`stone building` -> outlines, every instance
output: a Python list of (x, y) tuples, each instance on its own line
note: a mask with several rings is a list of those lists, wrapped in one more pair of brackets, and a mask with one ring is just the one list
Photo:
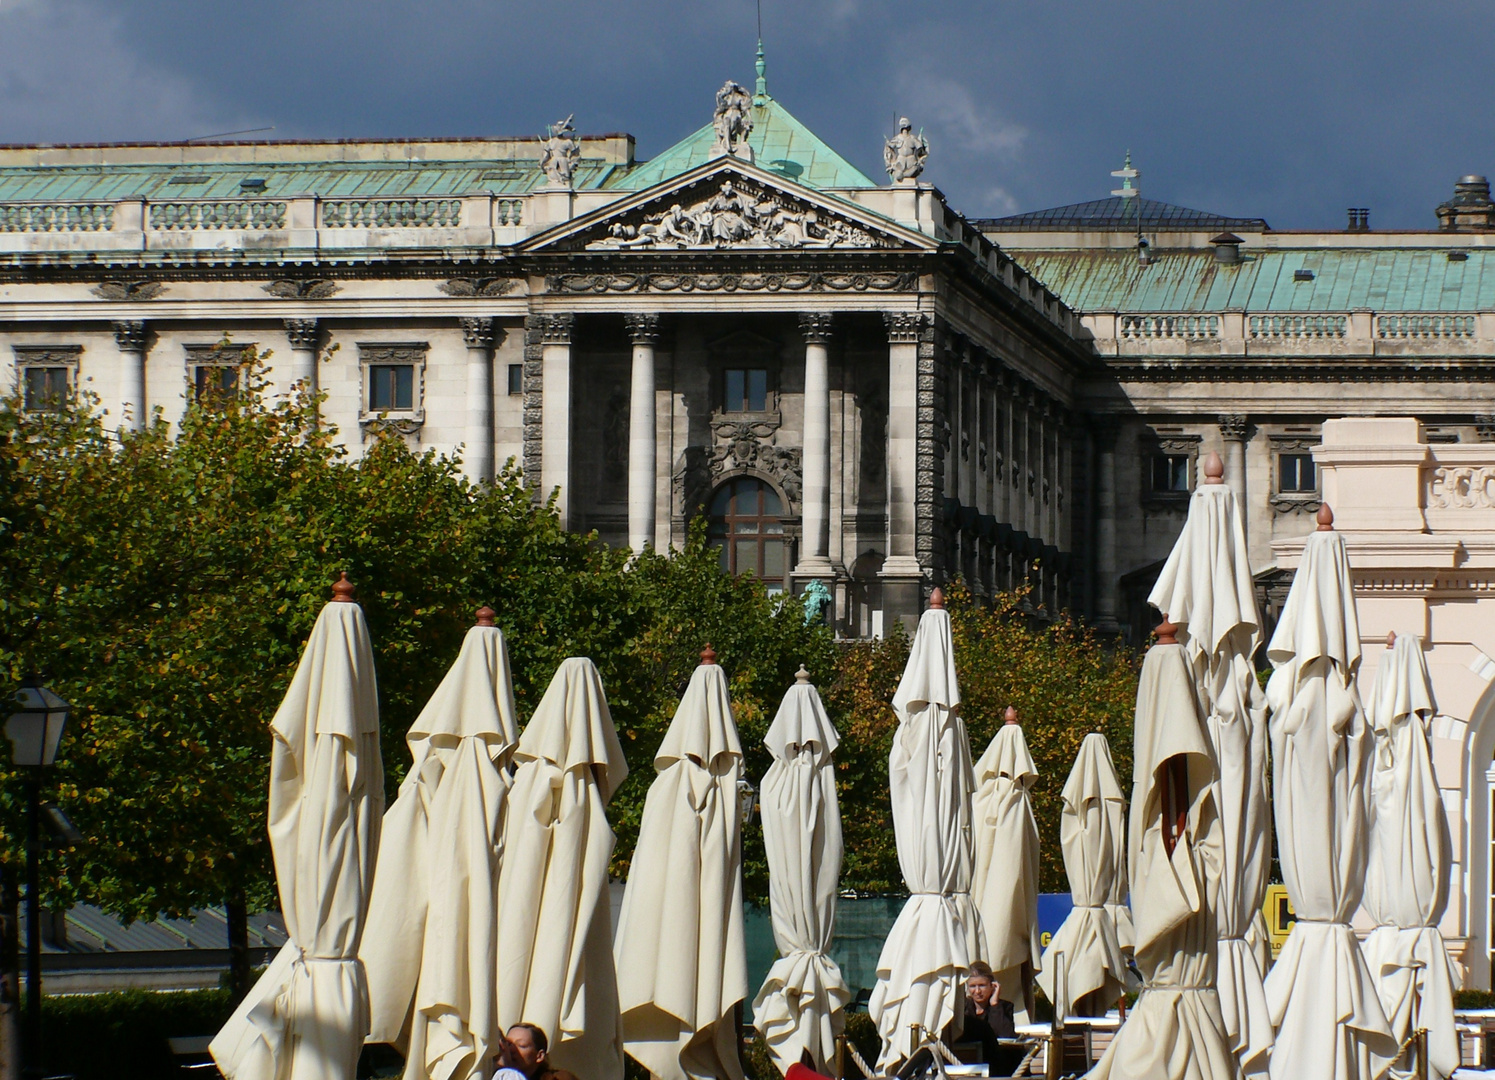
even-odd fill
[(1032, 579), (1047, 606), (1073, 603), (1086, 514), (1074, 467), (1084, 421), (1074, 406), (1098, 364), (1072, 311), (919, 180), (924, 142), (906, 129), (888, 140), (888, 166), (905, 178), (878, 185), (823, 143), (768, 94), (761, 70), (756, 93), (724, 86), (712, 122), (648, 162), (636, 161), (630, 136), (575, 137), (568, 118), (541, 139), (19, 146), (0, 149), (0, 352), (31, 407), (50, 407), (68, 387), (97, 394), (112, 423), (136, 428), (156, 411), (174, 422), (191, 399), (234, 391), (242, 346), (267, 350), (275, 389), (304, 380), (326, 395), (323, 413), (355, 455), (380, 428), (422, 447), (460, 455), (475, 481), (512, 459), (541, 496), (556, 490), (565, 524), (617, 545), (681, 545), (691, 519), (704, 514), (727, 569), (757, 573), (773, 590), (826, 584), (841, 631), (862, 636), (918, 614), (926, 588), (959, 570), (981, 591)]

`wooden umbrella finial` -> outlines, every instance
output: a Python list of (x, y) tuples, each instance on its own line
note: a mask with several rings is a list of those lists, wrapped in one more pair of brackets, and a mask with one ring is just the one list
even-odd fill
[(1205, 484), (1223, 484), (1224, 464), (1218, 452), (1212, 450), (1209, 455), (1204, 465)]
[(1004, 715), (1004, 724), (1009, 725), (1016, 725), (1018, 722), (1018, 713), (1014, 706), (1010, 705), (1006, 707)]
[(810, 674), (802, 662), (795, 675), (796, 683), (802, 685), (810, 683)]
[(1388, 632), (1386, 643), (1386, 648), (1389, 650), (1393, 648), (1396, 640), (1396, 635), (1394, 631)]
[(346, 571), (342, 571), (338, 581), (332, 586), (332, 602), (355, 603), (355, 587), (348, 577)]
[(936, 586), (933, 590), (930, 597), (929, 606), (932, 609), (944, 609), (945, 605), (944, 593), (940, 587)]
[(1178, 643), (1176, 635), (1179, 626), (1172, 623), (1164, 612), (1162, 622), (1155, 628), (1156, 644), (1161, 645), (1169, 645)]
[(703, 666), (710, 665), (715, 665), (717, 654), (708, 642), (700, 654), (701, 663)]
[(481, 627), (492, 627), (496, 626), (496, 612), (491, 607), (484, 605), (475, 611), (475, 625)]
[(1317, 526), (1316, 531), (1323, 532), (1333, 531), (1334, 515), (1329, 505), (1326, 502), (1321, 504), (1316, 516)]

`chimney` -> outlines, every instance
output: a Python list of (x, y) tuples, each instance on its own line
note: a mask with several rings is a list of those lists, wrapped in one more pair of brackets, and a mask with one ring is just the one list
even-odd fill
[(1370, 230), (1369, 221), (1369, 209), (1352, 207), (1347, 210), (1348, 216), (1347, 232), (1366, 232)]
[(1210, 240), (1210, 244), (1214, 246), (1214, 253), (1216, 261), (1221, 264), (1230, 265), (1240, 263), (1240, 245), (1244, 242), (1241, 237), (1225, 231)]
[(1471, 174), (1461, 177), (1456, 184), (1453, 197), (1436, 208), (1440, 229), (1447, 231), (1495, 231), (1495, 201), (1491, 200), (1490, 183), (1485, 176)]

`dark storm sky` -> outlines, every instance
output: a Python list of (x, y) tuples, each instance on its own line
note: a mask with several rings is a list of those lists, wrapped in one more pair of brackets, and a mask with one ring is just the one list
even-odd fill
[[(1495, 173), (1495, 66), (1488, 61), (1495, 5), (1469, 0), (1423, 3), (1158, 2), (762, 0), (772, 95), (863, 170), (881, 179), (880, 144), (901, 111), (924, 129), (934, 149), (927, 176), (971, 217), (1104, 197), (1123, 153), (1131, 148), (1147, 196), (1226, 214), (1266, 217), (1277, 228), (1343, 227), (1345, 206), (1369, 206), (1374, 227), (1424, 228), (1460, 173)], [(0, 0), (0, 142), (180, 139), (273, 123), (276, 138), (529, 134), (571, 111), (584, 132), (629, 131), (637, 137), (640, 157), (658, 152), (709, 118), (714, 90), (726, 78), (751, 81), (755, 30), (753, 0), (541, 0), (524, 4), (489, 0), (256, 0)]]

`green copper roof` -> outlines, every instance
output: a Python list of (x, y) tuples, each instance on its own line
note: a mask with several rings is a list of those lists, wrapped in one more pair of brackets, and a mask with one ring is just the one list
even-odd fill
[[(1140, 264), (1134, 251), (1007, 251), (1022, 265), (1077, 311), (1159, 313), (1238, 310), (1253, 312), (1343, 312), (1359, 309), (1392, 312), (1466, 312), (1495, 309), (1495, 250), (1469, 248), (1464, 259), (1449, 260), (1447, 249), (1308, 249), (1243, 252), (1243, 261), (1233, 265), (1218, 263), (1211, 252), (1159, 253), (1147, 267)], [(1298, 271), (1310, 271), (1313, 277), (1300, 279)]]
[[(765, 96), (762, 104), (755, 103), (751, 111), (753, 127), (748, 139), (757, 166), (798, 183), (817, 188), (837, 188), (876, 187), (875, 183), (833, 150), (774, 99)], [(713, 126), (709, 123), (669, 149), (625, 173), (619, 173), (603, 186), (627, 190), (641, 190), (667, 180), (709, 160), (715, 136)]]
[[(26, 200), (89, 201), (142, 196), (155, 200), (203, 198), (280, 197), (311, 192), (324, 197), (442, 197), (490, 191), (500, 194), (523, 194), (546, 182), (537, 161), (492, 161), (362, 162), (290, 162), (94, 165), (48, 165), (0, 168), (0, 201)], [(576, 169), (574, 181), (578, 189), (600, 188), (620, 166), (600, 160), (582, 158)], [(243, 181), (264, 181), (264, 187), (241, 188)]]

